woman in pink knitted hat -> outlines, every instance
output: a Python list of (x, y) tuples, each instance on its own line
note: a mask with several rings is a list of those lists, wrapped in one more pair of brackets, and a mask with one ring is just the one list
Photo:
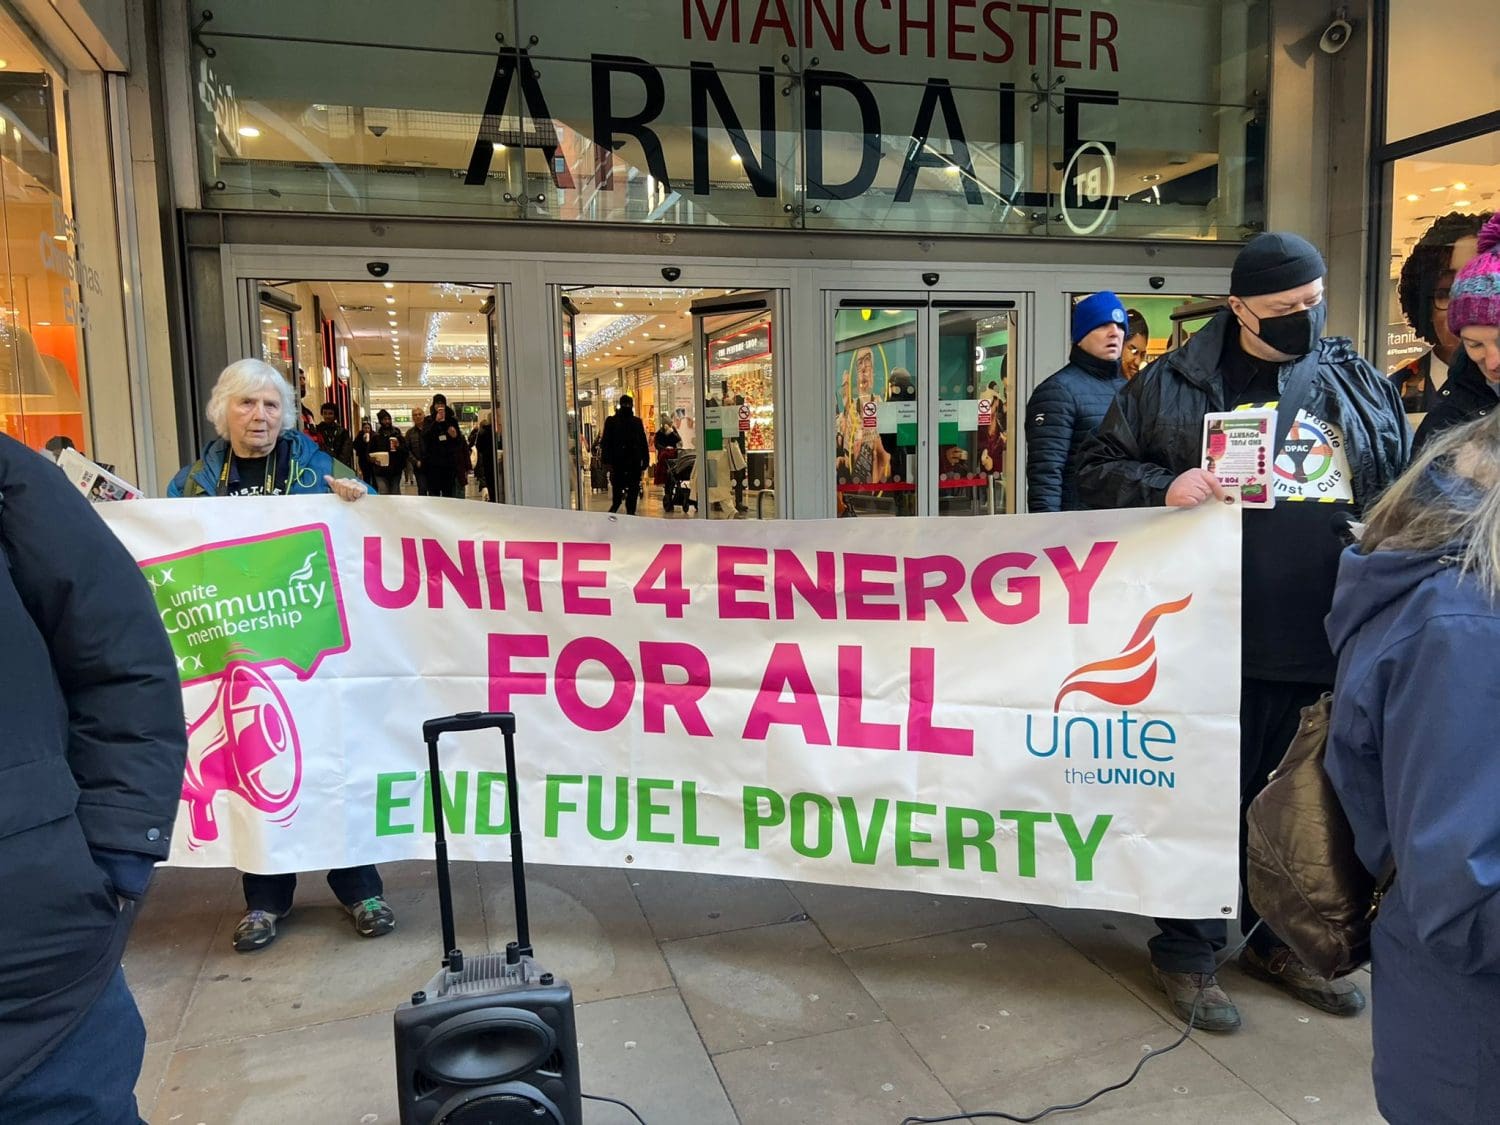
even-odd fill
[(1442, 399), (1428, 414), (1416, 436), (1417, 452), (1437, 433), (1488, 414), (1500, 404), (1500, 212), (1495, 213), (1478, 235), (1478, 252), (1460, 271), (1451, 285), (1447, 315), (1448, 329), (1460, 339), (1463, 358), (1468, 361), (1457, 368), (1441, 392)]

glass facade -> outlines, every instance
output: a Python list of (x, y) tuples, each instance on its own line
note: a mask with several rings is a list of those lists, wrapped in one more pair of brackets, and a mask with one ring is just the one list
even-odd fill
[(1372, 317), (1377, 355), (1383, 358), (1385, 371), (1398, 383), (1409, 415), (1415, 424), (1434, 403), (1462, 346), (1446, 323), (1448, 288), (1456, 272), (1475, 254), (1478, 229), (1500, 205), (1500, 132), (1494, 129), (1495, 110), (1500, 106), (1500, 58), (1484, 36), (1454, 36), (1452, 28), (1494, 23), (1494, 7), (1483, 0), (1449, 0), (1421, 5), (1395, 0), (1388, 3), (1389, 33), (1385, 62), (1384, 147), (1375, 156), (1381, 187), (1381, 225), (1374, 259), (1380, 264), (1378, 298)]
[(1269, 15), (1265, 0), (1107, 0), (1085, 7), (972, 0), (592, 0), (454, 0), (439, 19), (405, 0), (371, 0), (352, 9), (326, 0), (265, 0), (253, 5), (193, 4), (199, 160), (206, 207), (312, 212), (1040, 236), (1239, 240), (1263, 224)]
[(85, 266), (79, 256), (85, 234), (75, 222), (71, 187), (67, 119), (68, 94), (62, 75), (34, 48), (19, 28), (0, 18), (0, 237), (0, 430), (36, 448), (69, 443), (87, 452), (85, 331), (90, 303), (103, 291), (98, 274)]

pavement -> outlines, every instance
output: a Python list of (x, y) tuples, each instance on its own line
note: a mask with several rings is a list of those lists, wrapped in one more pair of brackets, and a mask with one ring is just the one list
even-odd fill
[[(1145, 953), (1150, 921), (1129, 916), (907, 893), (651, 871), (533, 866), (528, 873), (536, 958), (574, 986), (583, 1090), (631, 1102), (649, 1125), (898, 1125), (904, 1118), (998, 1109), (1021, 1117), (1123, 1080), (1144, 1053), (1172, 1042), (1180, 1032), (1151, 983)], [(296, 907), (273, 946), (249, 956), (233, 952), (230, 937), (244, 907), (234, 871), (163, 868), (138, 921), (124, 964), (149, 1032), (138, 1097), (151, 1125), (241, 1125), (304, 1122), (392, 1125), (398, 1121), (391, 1012), (434, 973), (440, 944), (432, 863), (409, 862), (382, 868), (399, 927), (380, 940), (359, 939), (320, 876), (303, 877)], [(1243, 1125), (1380, 1123), (1370, 1088), (1370, 1016), (1341, 1020), (1313, 1011), (1230, 968), (1221, 977), (1244, 1014), (1245, 1028), (1228, 1037), (1196, 1034), (1181, 1048), (1149, 1063), (1135, 1083), (1059, 1120), (1115, 1125), (1227, 1122)], [(464, 863), (453, 866), (459, 944), (467, 953), (502, 948), (514, 936), (508, 865)], [(613, 1105), (585, 1102), (589, 1125), (628, 1125), (634, 1118)]]

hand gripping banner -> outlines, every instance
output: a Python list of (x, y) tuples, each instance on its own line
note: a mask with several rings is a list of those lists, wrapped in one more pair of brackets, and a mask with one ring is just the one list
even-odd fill
[[(100, 509), (144, 569), (180, 667), (191, 742), (172, 862), (277, 873), (429, 856), (432, 816), (420, 722), (464, 709), (515, 712), (524, 826), (536, 861), (724, 873), (1186, 917), (1225, 916), (1237, 903), (1240, 516), (1236, 510), (1107, 512), (996, 518), (754, 522), (658, 521), (394, 496), (349, 503), (315, 497), (139, 502)], [(506, 778), (498, 741), (475, 734), (451, 740), (440, 796), (454, 858), (507, 860)]]

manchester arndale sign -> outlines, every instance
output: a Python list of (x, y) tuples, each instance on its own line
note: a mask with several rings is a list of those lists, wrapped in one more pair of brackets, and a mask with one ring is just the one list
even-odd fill
[[(640, 147), (646, 173), (667, 189), (699, 196), (746, 187), (761, 199), (781, 199), (799, 189), (808, 205), (863, 197), (878, 185), (895, 204), (911, 204), (918, 186), (972, 206), (1060, 207), (1077, 234), (1099, 230), (1114, 209), (1114, 158), (1118, 145), (1145, 142), (1116, 134), (1115, 122), (1150, 112), (1099, 111), (1135, 94), (1199, 104), (1225, 100), (1216, 90), (1224, 18), (1218, 6), (1141, 2), (1127, 19), (1115, 6), (1075, 7), (984, 0), (682, 0), (674, 21), (657, 12), (644, 27), (630, 25), (613, 4), (600, 6), (598, 24), (564, 30), (561, 13), (523, 9), (523, 28), (557, 19), (533, 48), (501, 50), (465, 181), (485, 183), (497, 142), (516, 143), (499, 125), (518, 86), (525, 144), (545, 151), (555, 186), (576, 189), (582, 170), (561, 153), (552, 121), (566, 122), (593, 144), (593, 185), (606, 192), (615, 186), (615, 152), (633, 140)], [(731, 144), (740, 185), (726, 184), (721, 163), (710, 175), (711, 137), (718, 133)], [(593, 41), (612, 48), (587, 54), (587, 91), (578, 63), (562, 71), (548, 59), (566, 39), (575, 58)], [(1159, 123), (1150, 136), (1151, 148), (1205, 148), (1204, 129), (1178, 141)], [(1047, 166), (1027, 151), (1044, 145), (1062, 178), (1061, 199), (1035, 180)], [(689, 124), (689, 145), (662, 143)], [(898, 156), (886, 147), (892, 137), (910, 137)]]

